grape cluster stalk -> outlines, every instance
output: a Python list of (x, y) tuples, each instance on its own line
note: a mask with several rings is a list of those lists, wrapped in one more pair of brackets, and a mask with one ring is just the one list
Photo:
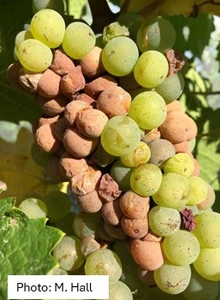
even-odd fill
[[(177, 50), (172, 48), (175, 41), (175, 30), (170, 22), (160, 16), (148, 22), (141, 20), (138, 15), (120, 16), (118, 21), (109, 24), (99, 35), (95, 34), (90, 26), (78, 20), (66, 25), (61, 14), (52, 8), (36, 7), (29, 28), (18, 33), (15, 39), (14, 61), (8, 68), (8, 79), (12, 85), (31, 94), (43, 113), (33, 125), (34, 143), (31, 150), (34, 161), (45, 167), (47, 176), (55, 182), (69, 182), (68, 195), (64, 196), (56, 192), (44, 199), (31, 198), (23, 200), (18, 206), (31, 218), (49, 217), (49, 223), (67, 233), (52, 252), (60, 267), (50, 271), (52, 275), (63, 274), (109, 275), (110, 292), (109, 300), (147, 299), (151, 297), (168, 300), (170, 295), (177, 295), (178, 299), (204, 299), (215, 300), (219, 292), (220, 270), (220, 214), (212, 210), (215, 194), (212, 186), (200, 177), (200, 167), (193, 155), (197, 132), (197, 124), (187, 113), (179, 100), (184, 88), (184, 76), (186, 72), (186, 58)], [(73, 203), (69, 203), (69, 194)]]

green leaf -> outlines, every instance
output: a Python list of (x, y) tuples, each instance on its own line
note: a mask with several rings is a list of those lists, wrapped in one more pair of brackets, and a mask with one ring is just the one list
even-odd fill
[(51, 254), (51, 252), (64, 235), (63, 232), (56, 228), (45, 225), (47, 219), (39, 218), (41, 219), (30, 219), (20, 210), (14, 207), (15, 198), (5, 198), (0, 201), (0, 254), (0, 296), (5, 300), (7, 299), (7, 275), (46, 275), (49, 271), (57, 266), (57, 262)]

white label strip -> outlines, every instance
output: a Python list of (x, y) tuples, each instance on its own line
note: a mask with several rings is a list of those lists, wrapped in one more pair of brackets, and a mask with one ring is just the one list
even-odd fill
[(66, 299), (109, 299), (109, 276), (105, 275), (8, 275), (8, 300), (17, 299), (15, 300), (22, 299)]

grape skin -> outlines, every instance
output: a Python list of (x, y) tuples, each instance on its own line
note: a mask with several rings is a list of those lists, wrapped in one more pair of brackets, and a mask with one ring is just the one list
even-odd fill
[(142, 86), (146, 88), (154, 88), (156, 87), (164, 81), (168, 73), (169, 65), (168, 67), (168, 62), (166, 58), (163, 54), (158, 51), (153, 50), (149, 50), (141, 54), (137, 61), (137, 62), (134, 67), (134, 76), (137, 82)]

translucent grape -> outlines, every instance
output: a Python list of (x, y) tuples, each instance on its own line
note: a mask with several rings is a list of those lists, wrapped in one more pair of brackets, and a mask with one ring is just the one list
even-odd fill
[(122, 191), (126, 191), (130, 189), (131, 189), (130, 182), (130, 177), (133, 170), (133, 168), (125, 166), (120, 160), (117, 160), (112, 166), (110, 172), (111, 177), (118, 183), (119, 187)]
[(165, 173), (177, 173), (184, 176), (189, 177), (193, 172), (194, 168), (194, 164), (193, 160), (189, 154), (185, 153), (177, 153), (172, 157), (167, 160), (166, 161), (164, 164), (163, 169)]
[(32, 10), (34, 14), (39, 11), (46, 8), (51, 9), (53, 9), (61, 14), (64, 14), (64, 4), (63, 0), (33, 0), (32, 3)]
[(149, 130), (154, 129), (158, 127), (165, 121), (167, 114), (166, 104), (165, 103), (163, 99), (160, 95), (153, 91), (147, 91), (139, 94), (132, 100), (130, 108), (128, 114), (128, 116), (135, 120), (138, 125), (143, 129)]
[(73, 271), (79, 268), (83, 264), (85, 259), (80, 249), (80, 240), (78, 237), (74, 236), (64, 236), (54, 249), (53, 251), (53, 255), (57, 260), (61, 269), (68, 271)]
[(122, 273), (122, 267), (121, 262), (117, 254), (109, 249), (99, 249), (93, 252), (87, 257), (86, 262), (84, 267), (86, 276), (87, 275), (109, 275), (109, 283), (111, 284), (115, 284), (119, 279)]
[(73, 229), (75, 234), (81, 239), (82, 239), (85, 237), (90, 235), (95, 234), (101, 220), (101, 218), (99, 214), (97, 213), (89, 214), (91, 213), (80, 212), (74, 217), (73, 222)]
[(47, 208), (43, 201), (35, 198), (27, 198), (20, 203), (18, 207), (19, 208), (30, 218), (32, 219), (37, 218), (46, 218), (47, 214)]
[(174, 44), (176, 36), (176, 33), (174, 28), (172, 24), (167, 20), (160, 17), (159, 17), (150, 22), (148, 21), (147, 21), (142, 24), (139, 29), (137, 35), (137, 44), (141, 52), (144, 52), (148, 50), (156, 50), (162, 52), (164, 52), (170, 49), (171, 49)]
[(156, 139), (154, 140), (148, 144), (149, 147), (151, 152), (151, 156), (149, 160), (149, 162), (154, 164), (158, 166), (161, 166), (166, 160), (175, 155), (175, 149), (172, 143), (167, 140), (163, 139)]
[(220, 247), (218, 248), (201, 248), (199, 256), (193, 264), (193, 265), (198, 273), (203, 277), (208, 280), (213, 281), (220, 281)]
[(96, 40), (95, 35), (92, 29), (86, 24), (82, 22), (76, 21), (77, 22), (73, 22), (67, 26), (64, 36), (62, 46), (67, 55), (74, 59), (81, 59), (89, 53), (95, 46)]
[(117, 76), (124, 76), (130, 74), (132, 71), (136, 62), (137, 62), (139, 54), (138, 48), (133, 40), (127, 37), (123, 37), (121, 36), (111, 39), (105, 46), (102, 52), (102, 62), (106, 70), (111, 74)]
[(60, 14), (54, 10), (52, 9), (43, 9), (39, 11), (33, 16), (33, 17), (30, 24), (30, 28), (31, 32), (35, 39), (39, 40), (40, 41), (46, 45), (51, 48), (56, 48), (61, 45), (62, 42), (64, 37), (65, 29), (65, 24), (64, 20)]
[(150, 150), (147, 144), (143, 142), (140, 141), (137, 145), (135, 149), (129, 153), (125, 155), (120, 158), (123, 164), (129, 167), (135, 167), (141, 164), (148, 162), (148, 161), (150, 157)]
[(163, 176), (161, 184), (158, 191), (153, 195), (153, 199), (156, 204), (162, 206), (179, 209), (184, 207), (187, 204), (190, 193), (190, 183), (188, 179), (186, 177), (179, 174), (173, 173), (164, 173)]
[(216, 248), (220, 247), (220, 214), (216, 212), (210, 211), (204, 211), (204, 212), (195, 216), (196, 227), (194, 231), (193, 232), (196, 237), (197, 237), (202, 248)]
[(200, 203), (206, 199), (208, 192), (208, 187), (206, 182), (201, 178), (197, 176), (192, 176), (188, 178), (190, 183), (191, 190), (189, 199), (188, 200), (187, 205), (196, 205)]
[(42, 72), (46, 70), (51, 65), (53, 57), (51, 49), (43, 43), (35, 39), (26, 39), (20, 46), (18, 50), (18, 57), (20, 62), (23, 66), (23, 67), (32, 72)]
[(131, 174), (130, 181), (131, 186), (133, 191), (142, 196), (151, 196), (155, 194), (158, 190), (160, 186), (162, 179), (162, 173), (160, 169), (156, 166), (152, 164), (148, 163), (139, 166), (135, 168)]
[(51, 220), (52, 221), (56, 221), (62, 218), (68, 214), (70, 214), (69, 213), (71, 209), (71, 203), (70, 199), (66, 193), (59, 191), (52, 191), (45, 196), (43, 200), (47, 207), (48, 212), (48, 216)]
[(110, 286), (109, 293), (109, 300), (133, 300), (133, 296), (131, 291), (127, 285), (121, 281), (117, 281), (115, 284)]
[(16, 36), (15, 39), (15, 46), (16, 50), (18, 50), (20, 46), (23, 42), (24, 41), (30, 38), (34, 39), (33, 38), (33, 36), (30, 30), (24, 30), (20, 31)]
[(142, 86), (146, 88), (154, 88), (163, 82), (167, 76), (169, 67), (168, 62), (166, 58), (161, 52), (153, 50), (149, 50), (141, 54), (136, 64), (135, 64), (133, 72), (134, 72), (134, 76), (137, 82)]
[(101, 137), (101, 142), (103, 147), (106, 151), (112, 155), (117, 156), (122, 156), (127, 154), (131, 151), (134, 150), (140, 140), (140, 131), (138, 126), (135, 121), (131, 118), (127, 116), (116, 116), (108, 120), (102, 132)]
[(192, 268), (192, 274), (190, 282), (188, 286), (184, 292), (183, 293), (184, 297), (188, 300), (208, 300), (206, 299), (212, 300), (216, 300), (219, 293), (220, 289), (219, 283), (215, 281), (210, 281), (206, 279), (201, 276), (195, 271), (193, 267)]
[(160, 94), (163, 98), (167, 104), (179, 98), (183, 91), (185, 82), (183, 76), (180, 72), (178, 72), (176, 73), (171, 75), (165, 78), (165, 80), (159, 85), (155, 88), (156, 92)]
[(157, 235), (165, 237), (165, 236), (169, 236), (175, 233), (179, 230), (181, 223), (181, 219), (179, 211), (176, 209), (159, 206), (154, 206), (149, 212), (148, 219), (149, 221), (149, 225), (152, 231), (154, 231)]
[(156, 282), (156, 283), (161, 290), (169, 294), (178, 294), (184, 291), (187, 287), (190, 281), (191, 275), (191, 269), (189, 265), (183, 266), (181, 266), (175, 265), (168, 261), (164, 261), (166, 262), (158, 269), (154, 271), (154, 278)]
[(197, 239), (193, 234), (192, 232), (184, 230), (178, 230), (177, 232), (170, 236), (165, 237), (163, 241), (163, 249), (164, 253), (168, 260), (177, 265), (179, 265), (183, 266), (188, 265), (192, 263), (196, 260), (198, 256), (200, 251), (200, 247), (199, 243)]

